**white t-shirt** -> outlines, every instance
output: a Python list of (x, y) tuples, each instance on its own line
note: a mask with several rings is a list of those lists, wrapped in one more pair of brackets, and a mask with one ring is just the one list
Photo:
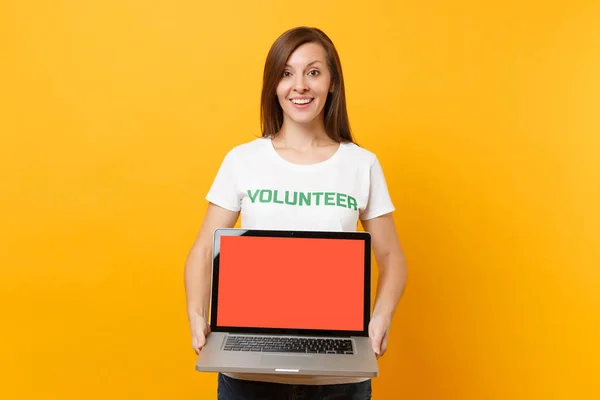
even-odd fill
[[(359, 220), (367, 220), (394, 211), (393, 206), (381, 166), (375, 154), (352, 143), (342, 143), (333, 156), (323, 162), (307, 165), (294, 164), (280, 157), (269, 138), (259, 138), (250, 142), (239, 145), (230, 150), (224, 158), (206, 198), (210, 202), (229, 210), (241, 212), (241, 228), (250, 229), (342, 231), (357, 231)], [(295, 384), (329, 384), (355, 382), (365, 379), (318, 377), (304, 377), (285, 375), (227, 374), (235, 378)]]

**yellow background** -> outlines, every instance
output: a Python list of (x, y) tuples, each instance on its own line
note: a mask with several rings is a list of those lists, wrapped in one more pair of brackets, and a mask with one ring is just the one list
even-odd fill
[(389, 353), (381, 360), (381, 376), (374, 381), (374, 399), (599, 399), (600, 229), (600, 1), (371, 1), (367, 2), (193, 1), (1, 1), (0, 6), (0, 191), (1, 195), (0, 280), (0, 399), (215, 399), (215, 375), (195, 373), (184, 303), (183, 264), (206, 208), (204, 196), (227, 149), (257, 137), (262, 66), (270, 45), (283, 30), (303, 24), (324, 28), (337, 45), (345, 71), (352, 128), (359, 142), (380, 156), (397, 210), (395, 217), (409, 264), (409, 284), (392, 328)]

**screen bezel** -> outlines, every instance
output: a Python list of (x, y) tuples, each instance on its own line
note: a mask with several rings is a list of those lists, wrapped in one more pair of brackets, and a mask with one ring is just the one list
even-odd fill
[[(263, 230), (232, 228), (219, 228), (214, 231), (213, 238), (212, 274), (211, 297), (210, 329), (214, 332), (273, 334), (302, 335), (331, 337), (336, 336), (355, 336), (368, 337), (368, 327), (370, 320), (371, 286), (371, 235), (367, 232), (313, 231), (303, 231)], [(220, 244), (222, 236), (244, 236), (290, 238), (314, 238), (355, 240), (362, 241), (364, 245), (364, 282), (363, 309), (363, 330), (333, 330), (311, 329), (269, 328), (263, 328), (236, 326), (219, 326), (218, 321), (218, 290), (220, 255)]]

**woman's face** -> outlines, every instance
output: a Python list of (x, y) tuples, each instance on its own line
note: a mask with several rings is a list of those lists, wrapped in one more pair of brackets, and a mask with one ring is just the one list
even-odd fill
[(331, 83), (331, 76), (327, 66), (326, 53), (321, 45), (314, 43), (307, 43), (298, 47), (289, 57), (277, 88), (277, 96), (284, 113), (284, 119), (288, 118), (297, 123), (312, 123), (316, 118), (321, 116), (328, 94), (332, 90)]

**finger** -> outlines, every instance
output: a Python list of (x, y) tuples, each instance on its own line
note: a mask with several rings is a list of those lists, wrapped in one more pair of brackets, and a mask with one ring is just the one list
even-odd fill
[(382, 335), (378, 332), (374, 332), (372, 336), (371, 337), (373, 351), (375, 352), (376, 356), (380, 356), (381, 349)]
[(198, 351), (198, 352), (201, 351), (204, 346), (206, 342), (206, 340), (205, 335), (200, 332), (201, 333), (196, 333), (197, 331), (193, 333), (193, 343), (194, 349)]
[(389, 335), (389, 331), (386, 331), (382, 338), (379, 356), (378, 358), (383, 356), (386, 353), (387, 349), (388, 339)]
[(382, 350), (381, 348), (382, 355), (387, 351), (388, 345), (389, 333), (389, 329), (385, 334), (382, 341)]
[(198, 340), (199, 350), (200, 350), (205, 346), (206, 342), (206, 336), (202, 334), (203, 335), (199, 335)]
[(193, 336), (192, 343), (192, 347), (194, 351), (197, 355), (199, 354), (199, 350), (198, 341), (196, 337), (197, 336)]

